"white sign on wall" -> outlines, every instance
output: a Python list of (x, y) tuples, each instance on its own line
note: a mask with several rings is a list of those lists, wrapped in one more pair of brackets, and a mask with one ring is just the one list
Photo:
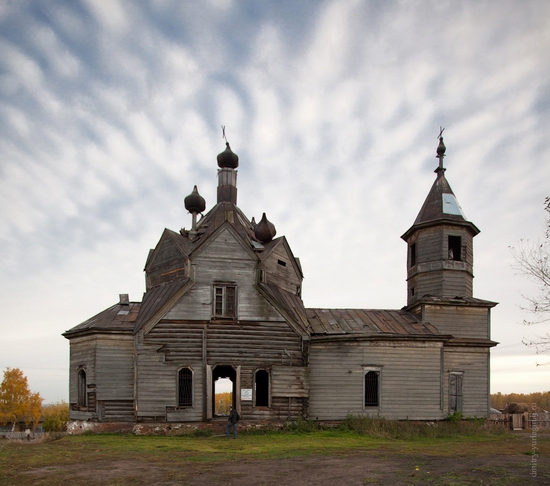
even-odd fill
[(252, 389), (241, 389), (241, 401), (252, 401)]

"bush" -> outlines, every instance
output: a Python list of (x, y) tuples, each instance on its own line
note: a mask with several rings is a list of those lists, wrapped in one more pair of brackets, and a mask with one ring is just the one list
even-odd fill
[(44, 417), (43, 428), (46, 432), (63, 432), (67, 430), (67, 424), (70, 420), (69, 413), (69, 407), (68, 402), (62, 401), (42, 406), (42, 412)]

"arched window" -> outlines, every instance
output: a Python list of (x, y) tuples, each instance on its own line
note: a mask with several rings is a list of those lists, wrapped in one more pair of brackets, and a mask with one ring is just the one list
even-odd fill
[(181, 368), (178, 373), (178, 407), (193, 407), (193, 371), (189, 368)]
[(380, 386), (380, 370), (365, 370), (364, 381), (364, 407), (380, 407), (380, 392), (379, 394)]
[(265, 370), (257, 370), (255, 374), (255, 406), (260, 406), (269, 407), (269, 372)]
[(81, 369), (78, 373), (77, 385), (78, 393), (78, 407), (87, 407), (87, 391), (86, 378), (86, 374), (85, 370)]

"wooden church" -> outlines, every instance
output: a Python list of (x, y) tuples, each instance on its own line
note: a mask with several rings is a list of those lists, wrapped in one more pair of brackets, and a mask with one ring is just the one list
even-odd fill
[(192, 214), (192, 229), (177, 232), (165, 229), (154, 249), (150, 250), (145, 266), (146, 289), (141, 302), (131, 302), (123, 293), (118, 303), (62, 334), (70, 341), (70, 419), (104, 422), (205, 422), (218, 416), (215, 399), (215, 381), (227, 377), (232, 383), (232, 403), (247, 421), (286, 421), (300, 417), (316, 420), (344, 420), (349, 414), (381, 416), (389, 419), (440, 420), (457, 411), (467, 416), (487, 417), (489, 412), (490, 348), (498, 344), (490, 339), (490, 310), (497, 303), (473, 298), (473, 238), (480, 230), (465, 218), (446, 178), (443, 163), (445, 147), (440, 137), (435, 181), (413, 225), (401, 237), (407, 244), (407, 306), (397, 310), (306, 308), (301, 298), (303, 271), (285, 236), (277, 237), (274, 225), (264, 215), (258, 223), (249, 220), (237, 205), (237, 156), (228, 146), (218, 157), (217, 204), (204, 215), (206, 205), (196, 188), (185, 199), (185, 208)]

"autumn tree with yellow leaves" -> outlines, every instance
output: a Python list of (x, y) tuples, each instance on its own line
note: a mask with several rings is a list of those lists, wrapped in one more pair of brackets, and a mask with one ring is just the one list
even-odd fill
[(6, 368), (2, 382), (0, 386), (0, 424), (12, 424), (13, 431), (18, 423), (24, 423), (27, 428), (32, 424), (33, 428), (37, 426), (42, 414), (42, 398), (39, 393), (32, 393), (29, 388), (27, 378), (19, 368)]

